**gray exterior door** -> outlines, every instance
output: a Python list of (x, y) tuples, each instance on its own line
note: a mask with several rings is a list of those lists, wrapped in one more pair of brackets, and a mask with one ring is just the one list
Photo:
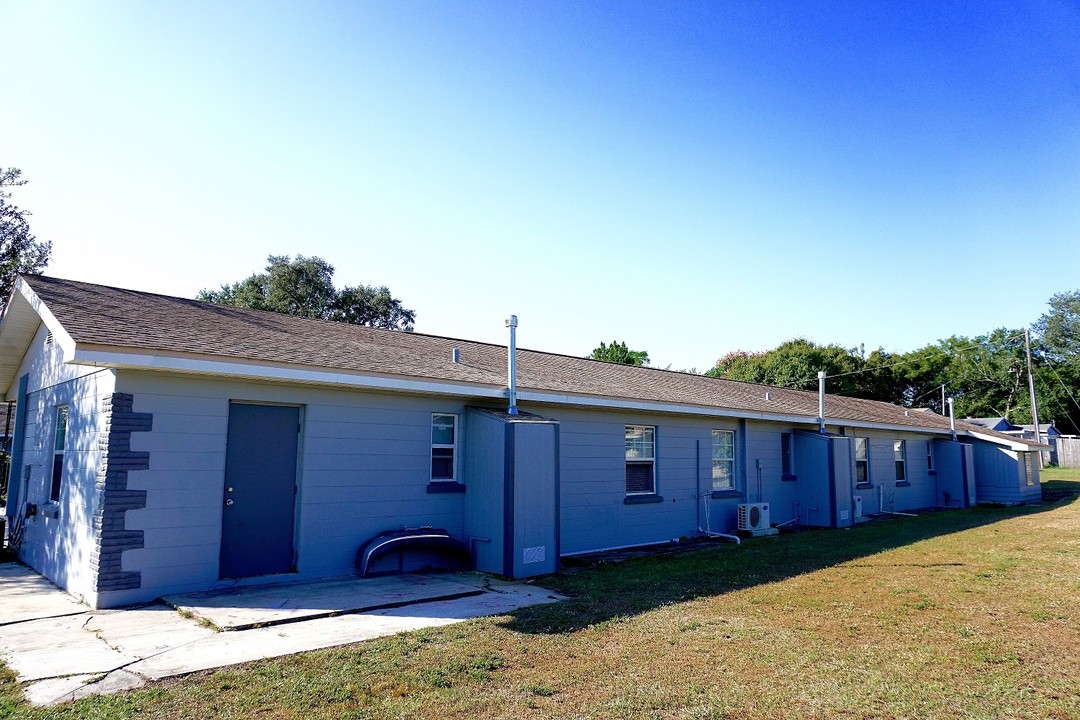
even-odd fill
[(299, 421), (299, 407), (231, 403), (229, 411), (219, 577), (235, 578), (294, 571), (294, 527)]

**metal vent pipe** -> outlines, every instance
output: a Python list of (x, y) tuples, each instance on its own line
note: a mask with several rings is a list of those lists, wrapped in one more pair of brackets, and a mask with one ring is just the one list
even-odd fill
[(950, 426), (952, 438), (955, 442), (957, 438), (954, 409), (954, 399), (950, 396), (947, 400), (950, 422)]
[(508, 370), (508, 383), (509, 405), (507, 412), (511, 415), (518, 415), (517, 402), (517, 396), (516, 377), (517, 373), (516, 350), (516, 329), (518, 325), (518, 319), (516, 315), (512, 315), (506, 321), (506, 325), (509, 329)]
[(819, 412), (818, 414), (819, 428), (820, 433), (825, 434), (826, 430), (825, 423), (825, 387), (826, 371), (818, 371), (819, 389)]

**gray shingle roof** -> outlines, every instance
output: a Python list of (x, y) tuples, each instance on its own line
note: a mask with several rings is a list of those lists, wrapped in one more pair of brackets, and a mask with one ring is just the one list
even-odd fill
[[(169, 355), (197, 355), (223, 360), (248, 361), (314, 369), (470, 383), (498, 388), (506, 386), (506, 350), (504, 346), (316, 320), (42, 276), (24, 276), (25, 281), (80, 347), (94, 346)], [(665, 370), (627, 366), (562, 355), (518, 349), (519, 391), (538, 391), (776, 415), (802, 416), (811, 421), (817, 416), (818, 398), (815, 392), (778, 388)], [(948, 431), (949, 419), (932, 413), (910, 410), (887, 403), (828, 394), (825, 414), (831, 422), (852, 421)], [(461, 350), (461, 363), (452, 363), (452, 350)], [(972, 427), (987, 434), (999, 434)]]
[(996, 417), (974, 418), (963, 418), (964, 422), (973, 424), (988, 429), (997, 429), (1003, 426), (1007, 428), (1014, 427), (1005, 417)]

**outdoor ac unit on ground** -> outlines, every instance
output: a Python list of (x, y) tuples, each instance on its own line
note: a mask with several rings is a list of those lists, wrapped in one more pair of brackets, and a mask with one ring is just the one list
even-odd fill
[(769, 503), (754, 503), (752, 504), (739, 504), (738, 509), (738, 531), (749, 532), (753, 537), (778, 534), (778, 530), (770, 527), (769, 512)]

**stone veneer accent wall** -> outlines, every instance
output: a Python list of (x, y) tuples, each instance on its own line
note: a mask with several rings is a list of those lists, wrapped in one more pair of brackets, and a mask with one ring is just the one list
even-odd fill
[(149, 453), (131, 451), (131, 432), (146, 432), (152, 430), (152, 413), (133, 413), (133, 395), (126, 393), (113, 393), (102, 398), (102, 411), (105, 427), (99, 440), (102, 462), (95, 481), (101, 503), (94, 513), (95, 544), (90, 560), (94, 575), (94, 590), (98, 592), (117, 590), (138, 589), (141, 585), (141, 573), (122, 571), (121, 555), (126, 550), (142, 548), (144, 544), (143, 531), (125, 529), (125, 515), (128, 510), (145, 508), (146, 504), (146, 490), (128, 490), (128, 472), (149, 469)]

